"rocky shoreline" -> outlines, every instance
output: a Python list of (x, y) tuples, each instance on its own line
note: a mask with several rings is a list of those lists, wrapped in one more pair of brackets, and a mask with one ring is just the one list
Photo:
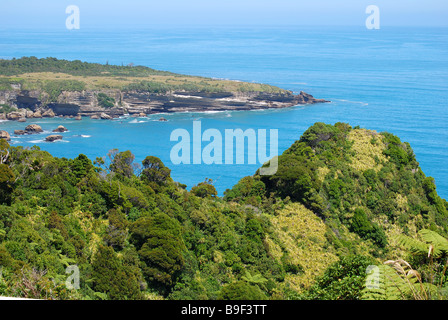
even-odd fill
[[(10, 91), (0, 91), (0, 103), (15, 109), (7, 114), (0, 112), (0, 120), (26, 121), (26, 119), (39, 118), (65, 117), (80, 120), (84, 117), (89, 117), (99, 119), (113, 119), (128, 114), (132, 116), (143, 116), (160, 113), (191, 112), (247, 110), (282, 108), (298, 105), (330, 102), (323, 99), (317, 99), (303, 91), (298, 94), (289, 93), (237, 92), (226, 92), (214, 93), (178, 91), (160, 94), (147, 92), (111, 90), (72, 92), (62, 92), (55, 103), (47, 103), (49, 97), (45, 92), (33, 91), (12, 90)], [(106, 95), (114, 100), (113, 106), (105, 108), (98, 102), (98, 94)]]
[[(39, 125), (35, 124), (30, 124), (23, 130), (14, 130), (14, 136), (29, 135), (39, 134), (45, 131)], [(63, 139), (63, 135), (53, 134), (46, 137), (44, 141), (50, 142), (52, 142)], [(0, 130), (0, 139), (3, 139), (10, 142), (11, 138), (10, 133), (4, 130)], [(68, 131), (68, 129), (61, 125), (59, 125), (59, 126), (51, 132), (56, 133), (62, 133)]]

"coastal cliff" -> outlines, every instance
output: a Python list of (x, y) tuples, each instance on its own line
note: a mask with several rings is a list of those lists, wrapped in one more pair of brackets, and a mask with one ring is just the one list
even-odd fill
[[(164, 93), (154, 93), (139, 91), (123, 91), (115, 90), (70, 92), (66, 91), (62, 92), (56, 102), (46, 103), (46, 93), (41, 91), (0, 91), (0, 104), (7, 105), (16, 110), (3, 115), (3, 119), (16, 120), (26, 118), (62, 116), (88, 116), (106, 114), (112, 117), (128, 114), (148, 114), (182, 112), (193, 112), (235, 110), (249, 110), (275, 108), (283, 108), (303, 104), (323, 103), (328, 101), (321, 99), (317, 99), (303, 91), (296, 95), (291, 93), (233, 92), (212, 93), (179, 91)], [(105, 107), (101, 105), (98, 98), (100, 94), (110, 97), (113, 102), (111, 106)]]

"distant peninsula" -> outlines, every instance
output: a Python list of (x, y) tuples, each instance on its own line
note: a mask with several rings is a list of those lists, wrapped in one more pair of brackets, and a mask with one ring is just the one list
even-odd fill
[(291, 107), (297, 105), (330, 102), (323, 99), (318, 99), (302, 91), (298, 94), (271, 85), (184, 75), (138, 66), (131, 64), (123, 66), (82, 62), (78, 60), (72, 61), (49, 58), (24, 57), (19, 59), (0, 60), (0, 120), (11, 120), (24, 121), (28, 118), (53, 117), (70, 117), (81, 119), (83, 115), (94, 118), (111, 119), (128, 114), (132, 116), (143, 116), (160, 113), (266, 109)]

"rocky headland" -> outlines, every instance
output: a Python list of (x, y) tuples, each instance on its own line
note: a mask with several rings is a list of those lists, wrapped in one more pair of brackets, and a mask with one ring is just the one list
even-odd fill
[[(134, 116), (142, 116), (160, 113), (217, 111), (232, 110), (248, 110), (291, 107), (297, 105), (329, 102), (322, 99), (317, 99), (303, 91), (298, 94), (289, 93), (233, 92), (210, 93), (200, 92), (176, 91), (164, 93), (154, 93), (139, 91), (128, 91), (114, 90), (92, 91), (87, 90), (78, 92), (72, 91), (65, 91), (60, 94), (56, 102), (46, 103), (46, 93), (38, 90), (31, 91), (19, 90), (0, 91), (0, 104), (10, 106), (13, 111), (6, 113), (0, 113), (0, 120), (9, 120), (24, 121), (31, 118), (60, 117), (68, 117), (80, 120), (82, 116), (86, 116), (101, 119), (112, 119), (127, 114)], [(108, 107), (101, 106), (98, 100), (99, 93), (114, 100), (114, 104)]]
[(177, 74), (169, 72), (156, 70), (143, 66), (128, 66), (106, 65), (77, 61), (70, 61), (53, 58), (38, 59), (34, 57), (24, 57), (19, 59), (5, 60), (0, 59), (0, 120), (12, 120), (24, 122), (32, 118), (59, 117), (69, 117), (80, 121), (83, 116), (98, 119), (111, 119), (128, 114), (137, 117), (160, 113), (218, 111), (233, 110), (251, 110), (289, 107), (298, 105), (328, 102), (322, 99), (317, 99), (305, 92), (296, 93), (272, 85)]

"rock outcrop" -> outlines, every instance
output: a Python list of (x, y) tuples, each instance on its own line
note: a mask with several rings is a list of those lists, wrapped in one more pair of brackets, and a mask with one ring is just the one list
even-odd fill
[(54, 128), (53, 132), (57, 132), (62, 133), (67, 131), (69, 130), (65, 128), (65, 127), (61, 125), (59, 126), (55, 129)]
[(60, 135), (49, 135), (51, 136), (47, 136), (45, 140), (45, 141), (49, 142), (53, 142), (57, 140), (61, 140), (63, 137)]
[(32, 134), (39, 133), (43, 132), (43, 130), (39, 125), (35, 124), (30, 124), (25, 128), (25, 132), (28, 134)]
[(15, 111), (11, 112), (7, 114), (7, 119), (10, 120), (14, 120), (16, 121), (22, 118), (24, 118), (25, 114), (21, 112)]
[(43, 117), (48, 117), (52, 118), (56, 116), (56, 115), (52, 109), (49, 109), (43, 113), (42, 116)]
[(37, 112), (34, 112), (32, 117), (35, 118), (42, 118), (42, 115), (40, 111), (35, 111)]
[(100, 118), (102, 119), (109, 120), (113, 118), (113, 117), (103, 112), (103, 113), (100, 114)]
[(0, 139), (5, 139), (3, 140), (9, 141), (11, 140), (10, 136), (8, 132), (3, 130), (0, 130)]
[(277, 108), (283, 108), (303, 104), (323, 103), (328, 101), (321, 99), (315, 99), (312, 95), (302, 92), (298, 95), (290, 93), (271, 93), (249, 92), (242, 93), (236, 92), (211, 93), (178, 91), (166, 94), (159, 94), (140, 92), (124, 92), (122, 102), (129, 114), (139, 116), (141, 112), (147, 114), (162, 113), (185, 112), (222, 111), (227, 110), (247, 110)]

